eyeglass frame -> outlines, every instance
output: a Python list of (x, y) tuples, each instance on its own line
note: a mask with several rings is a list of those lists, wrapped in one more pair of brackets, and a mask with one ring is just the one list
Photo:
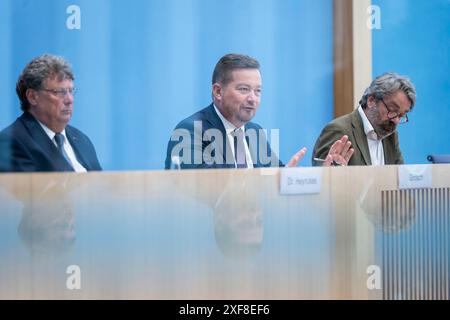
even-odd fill
[[(406, 113), (402, 116), (397, 112), (393, 111), (390, 109), (388, 107), (383, 98), (382, 98), (378, 101), (382, 101), (387, 111), (388, 111), (387, 116), (389, 120), (392, 120), (396, 118), (399, 118), (400, 121), (399, 124), (404, 124), (409, 122), (409, 119), (407, 113)], [(395, 116), (391, 117), (390, 118), (389, 114), (395, 114)], [(403, 122), (402, 119), (405, 119)]]
[[(42, 88), (37, 91), (44, 91), (49, 92), (53, 94), (59, 98), (64, 99), (69, 92), (73, 97), (75, 95), (76, 91), (77, 91), (75, 87), (71, 87), (73, 88), (62, 88), (52, 89)], [(62, 94), (64, 95), (61, 95)]]

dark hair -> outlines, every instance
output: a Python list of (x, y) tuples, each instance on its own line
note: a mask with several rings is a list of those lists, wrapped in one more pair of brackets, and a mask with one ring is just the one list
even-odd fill
[(42, 84), (45, 79), (50, 79), (56, 77), (60, 81), (67, 79), (74, 80), (74, 77), (70, 65), (62, 57), (46, 54), (42, 55), (42, 56), (35, 58), (28, 63), (17, 80), (16, 88), (16, 92), (19, 98), (21, 105), (21, 110), (26, 111), (29, 109), (30, 105), (26, 95), (27, 89), (34, 89), (36, 90), (41, 89)]
[(231, 72), (237, 69), (258, 69), (259, 71), (260, 66), (259, 62), (255, 59), (249, 56), (240, 54), (227, 54), (220, 59), (216, 65), (213, 73), (212, 80), (212, 84), (217, 83), (224, 85), (228, 84), (232, 79)]
[(367, 107), (367, 101), (369, 96), (373, 96), (376, 100), (380, 100), (387, 96), (389, 96), (399, 90), (403, 91), (410, 101), (411, 103), (411, 110), (415, 104), (416, 98), (416, 94), (415, 87), (407, 77), (399, 75), (393, 72), (389, 72), (381, 75), (374, 79), (370, 85), (365, 91), (359, 103), (364, 109)]

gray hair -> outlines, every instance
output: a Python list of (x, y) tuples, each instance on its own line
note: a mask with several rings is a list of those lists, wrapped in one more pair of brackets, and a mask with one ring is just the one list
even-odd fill
[(259, 71), (260, 66), (259, 62), (255, 59), (249, 56), (240, 54), (227, 54), (220, 59), (216, 65), (213, 73), (212, 80), (212, 84), (217, 83), (224, 85), (228, 84), (231, 80), (231, 74), (233, 70), (240, 69), (258, 69)]
[(41, 89), (43, 81), (46, 79), (51, 79), (56, 77), (60, 82), (67, 79), (74, 80), (74, 78), (71, 67), (68, 62), (61, 57), (47, 54), (45, 54), (30, 61), (26, 66), (19, 77), (16, 84), (16, 92), (19, 98), (21, 105), (21, 110), (26, 111), (29, 109), (30, 105), (26, 95), (27, 89), (32, 89), (37, 90)]
[(382, 99), (387, 96), (389, 96), (399, 90), (403, 91), (410, 101), (411, 103), (411, 110), (415, 104), (416, 98), (416, 93), (415, 88), (409, 78), (397, 74), (392, 72), (388, 72), (381, 75), (374, 79), (370, 85), (365, 91), (359, 103), (364, 109), (367, 107), (367, 101), (369, 96), (373, 96), (378, 101)]

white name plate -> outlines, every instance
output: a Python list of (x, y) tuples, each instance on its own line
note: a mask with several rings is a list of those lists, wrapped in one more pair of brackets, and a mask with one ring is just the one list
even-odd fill
[(398, 176), (399, 186), (398, 184), (399, 189), (404, 189), (427, 188), (432, 188), (432, 169), (431, 165), (402, 165), (398, 167)]
[(320, 193), (321, 189), (322, 179), (322, 168), (305, 168), (300, 167), (296, 168), (284, 168), (280, 170), (280, 194), (284, 195), (303, 194), (313, 194)]

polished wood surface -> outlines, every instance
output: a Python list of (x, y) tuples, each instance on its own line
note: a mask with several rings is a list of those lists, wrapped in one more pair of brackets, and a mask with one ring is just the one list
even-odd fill
[[(279, 195), (279, 169), (171, 171), (35, 174), (0, 174), (0, 299), (132, 299), (449, 299), (450, 165), (433, 165), (433, 189), (397, 190), (397, 166), (323, 168), (322, 190), (318, 195)], [(67, 268), (74, 265), (80, 268), (81, 289), (69, 289)], [(368, 287), (370, 266), (378, 266), (381, 271), (381, 288)]]
[(334, 95), (334, 118), (350, 113), (358, 106), (359, 101), (365, 90), (372, 81), (372, 30), (367, 27), (367, 21), (370, 20), (370, 12), (371, 0), (333, 0), (333, 57), (334, 73), (333, 77)]
[(334, 73), (333, 77), (334, 109), (334, 118), (350, 113), (354, 108), (355, 103), (354, 98), (354, 74), (355, 70), (353, 53), (353, 0), (333, 0), (333, 57)]

